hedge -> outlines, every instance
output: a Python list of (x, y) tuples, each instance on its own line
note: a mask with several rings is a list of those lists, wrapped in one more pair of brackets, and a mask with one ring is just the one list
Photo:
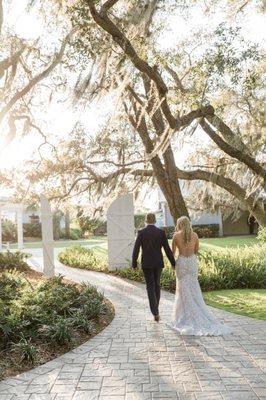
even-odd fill
[[(198, 234), (199, 238), (203, 238), (218, 237), (219, 235), (219, 224), (205, 224), (203, 225), (193, 225), (193, 230)], [(172, 239), (173, 236), (175, 232), (175, 227), (173, 226), (169, 226), (171, 227), (161, 227), (166, 233), (166, 235), (168, 239)]]
[[(211, 290), (216, 290), (240, 288), (266, 288), (266, 260), (265, 255), (266, 249), (266, 245), (256, 245), (251, 247), (223, 249), (216, 251), (206, 251), (200, 254), (199, 280), (202, 290), (206, 291)], [(70, 247), (63, 251), (59, 255), (59, 260), (66, 265), (73, 267), (82, 268), (114, 274), (126, 278), (142, 282), (144, 281), (143, 275), (140, 269), (134, 270), (130, 268), (113, 271), (108, 271), (107, 265), (103, 262), (101, 258), (95, 255), (92, 250), (87, 249), (79, 246)], [(161, 284), (164, 289), (175, 292), (175, 273), (171, 268), (165, 267), (162, 273)]]

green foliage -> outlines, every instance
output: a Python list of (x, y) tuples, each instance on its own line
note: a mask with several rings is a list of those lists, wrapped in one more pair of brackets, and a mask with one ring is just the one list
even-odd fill
[(28, 257), (28, 255), (24, 253), (17, 251), (15, 252), (7, 251), (5, 252), (0, 252), (0, 271), (12, 269), (24, 270), (28, 269), (28, 265), (25, 261)]
[[(219, 233), (219, 225), (217, 224), (206, 224), (202, 225), (193, 225), (193, 230), (198, 234), (199, 238), (203, 238), (218, 237)], [(166, 233), (166, 235), (168, 239), (172, 239), (173, 236), (175, 231), (175, 227), (173, 226), (169, 226), (171, 227), (164, 227), (160, 228), (163, 229)]]
[(144, 228), (145, 226), (145, 215), (143, 214), (136, 214), (138, 215), (134, 215), (134, 224), (135, 228), (139, 230), (140, 229)]
[(37, 222), (33, 222), (35, 223), (24, 223), (23, 226), (23, 233), (24, 237), (28, 237), (41, 238), (42, 236), (41, 227), (41, 223)]
[(43, 280), (32, 285), (30, 281), (25, 277), (24, 273), (17, 271), (5, 271), (0, 272), (0, 350), (13, 351), (20, 354), (21, 362), (35, 362), (37, 354), (35, 346), (39, 343), (45, 343), (53, 346), (57, 345), (62, 346), (69, 345), (76, 332), (94, 334), (95, 323), (98, 318), (109, 313), (109, 309), (102, 294), (98, 292), (96, 288), (88, 284), (84, 283), (79, 286), (72, 284), (67, 284), (63, 282), (63, 277), (59, 276)]
[[(228, 78), (234, 86), (238, 84), (246, 77), (243, 73), (246, 69), (244, 65), (248, 63), (251, 65), (260, 60), (259, 49), (257, 45), (244, 41), (240, 27), (232, 27), (225, 23), (221, 23), (214, 31), (214, 41), (211, 48), (208, 49), (205, 55), (205, 67), (211, 76), (211, 82), (213, 86), (213, 89), (220, 87), (223, 79)], [(220, 83), (219, 81), (218, 77), (220, 78)]]
[(21, 362), (25, 362), (33, 363), (36, 359), (38, 354), (36, 346), (32, 345), (30, 340), (26, 340), (25, 338), (21, 338), (19, 342), (18, 343), (14, 343), (11, 348), (13, 352), (19, 353), (20, 355)]
[(167, 227), (161, 227), (162, 230), (163, 228), (164, 232), (165, 230), (166, 236), (168, 239), (172, 239), (175, 232), (175, 228), (174, 226), (171, 226)]
[(223, 249), (214, 252), (212, 251), (203, 252), (200, 256), (200, 273), (199, 280), (203, 290), (216, 290), (223, 289), (246, 288), (262, 288), (266, 286), (266, 269), (265, 246), (256, 245), (258, 246), (237, 248), (233, 249)]
[(0, 318), (0, 349), (7, 347), (11, 342), (15, 342), (20, 340), (23, 334), (23, 332), (27, 331), (29, 325), (29, 321), (23, 319), (20, 314), (19, 309), (17, 310), (5, 308), (3, 313)]
[(205, 224), (203, 225), (193, 225), (193, 230), (198, 234), (199, 238), (211, 238), (218, 237), (219, 233), (219, 224)]
[(69, 319), (61, 317), (57, 317), (53, 322), (52, 324), (43, 326), (40, 330), (42, 336), (53, 344), (66, 345), (70, 343), (71, 341), (72, 333), (71, 331), (72, 323), (71, 319)]
[(60, 229), (60, 238), (64, 239), (77, 240), (81, 238), (82, 238), (82, 233), (81, 229), (75, 228), (70, 228), (70, 234), (68, 238), (66, 232), (65, 228), (61, 228), (63, 229)]
[(73, 246), (66, 249), (59, 253), (58, 257), (59, 261), (66, 265), (83, 269), (95, 270), (100, 271), (106, 271), (106, 265), (104, 265), (99, 257), (96, 257), (92, 250), (85, 248), (81, 246)]
[(0, 296), (1, 300), (7, 302), (18, 297), (21, 289), (26, 283), (25, 279), (24, 279), (22, 274), (19, 273), (15, 270), (9, 270), (11, 271), (6, 270), (1, 274), (0, 287)]
[(7, 219), (3, 219), (2, 222), (2, 238), (4, 242), (13, 242), (17, 240), (17, 229), (15, 224), (11, 221)]
[(258, 236), (257, 236), (260, 242), (266, 243), (266, 227), (260, 227), (258, 232)]
[(78, 329), (87, 333), (88, 334), (93, 334), (95, 331), (95, 323), (87, 318), (87, 315), (85, 316), (83, 311), (81, 310), (75, 310), (77, 311), (73, 312), (72, 321), (73, 326), (74, 326)]
[[(239, 248), (218, 248), (214, 251), (205, 251), (200, 254), (199, 281), (203, 291), (212, 290), (242, 288), (262, 288), (266, 286), (266, 269), (265, 246), (258, 245), (250, 246), (246, 246)], [(141, 269), (135, 269), (130, 268), (113, 271), (108, 271), (106, 266), (102, 268), (100, 262), (92, 264), (85, 262), (86, 268), (101, 271), (107, 272), (132, 280), (140, 282), (144, 282), (143, 274)], [(79, 259), (80, 255), (86, 254), (88, 250), (83, 248), (71, 247), (61, 253), (67, 253), (67, 257), (62, 256), (61, 260), (64, 260), (66, 265), (74, 267), (78, 267), (79, 261), (75, 261), (76, 255)], [(175, 292), (175, 272), (170, 268), (164, 268), (162, 273), (161, 284), (164, 289)], [(71, 264), (67, 264), (70, 260)]]
[(125, 269), (121, 269), (110, 272), (121, 277), (139, 282), (144, 282), (144, 276), (142, 270), (139, 268), (135, 269), (131, 268), (127, 268)]
[(89, 217), (84, 214), (84, 210), (80, 207), (78, 207), (77, 218), (77, 220), (81, 229), (82, 233), (83, 234), (87, 233), (91, 233), (92, 234), (98, 225), (99, 223), (98, 219)]

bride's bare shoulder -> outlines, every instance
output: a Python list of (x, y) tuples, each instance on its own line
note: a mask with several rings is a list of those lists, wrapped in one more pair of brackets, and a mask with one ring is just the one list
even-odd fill
[(173, 236), (174, 241), (175, 240), (177, 240), (181, 237), (181, 233), (179, 232), (175, 232)]
[(193, 231), (192, 236), (195, 240), (199, 238), (198, 237), (197, 233)]

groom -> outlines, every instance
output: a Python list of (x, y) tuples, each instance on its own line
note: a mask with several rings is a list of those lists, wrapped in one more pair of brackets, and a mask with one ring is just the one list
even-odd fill
[(154, 316), (155, 321), (159, 322), (160, 282), (161, 273), (164, 266), (162, 251), (162, 246), (173, 268), (175, 268), (175, 260), (164, 231), (155, 226), (156, 219), (154, 214), (151, 213), (146, 215), (145, 221), (146, 227), (138, 232), (138, 234), (133, 251), (132, 262), (132, 267), (137, 269), (137, 261), (140, 249), (142, 249), (141, 264), (145, 279), (147, 292), (151, 311)]

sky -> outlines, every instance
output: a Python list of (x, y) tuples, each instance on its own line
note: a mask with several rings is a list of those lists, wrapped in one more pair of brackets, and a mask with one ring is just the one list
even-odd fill
[[(71, 102), (66, 103), (62, 103), (55, 99), (46, 111), (47, 126), (51, 128), (56, 136), (66, 136), (71, 130), (77, 120), (79, 120), (87, 126), (90, 132), (96, 132), (106, 117), (106, 109), (110, 108), (111, 103), (108, 98), (99, 105), (93, 104), (85, 109), (79, 109), (74, 111)], [(46, 34), (46, 27), (40, 15), (33, 10), (30, 14), (25, 11), (28, 0), (11, 0), (12, 6), (8, 15), (8, 22), (10, 27), (19, 35), (27, 39), (35, 39)], [(0, 168), (20, 168), (26, 160), (30, 159), (33, 153), (35, 152), (42, 140), (36, 133), (20, 138), (16, 138), (8, 147), (3, 147), (3, 142), (0, 137)], [(159, 44), (162, 48), (171, 50), (175, 45), (177, 38), (184, 37), (190, 34), (191, 25), (195, 28), (200, 27), (206, 23), (206, 18), (204, 15), (204, 10), (198, 7), (189, 22), (184, 20), (180, 15), (172, 14), (169, 18), (169, 25), (168, 30), (161, 36)], [(245, 19), (245, 27), (244, 34), (252, 41), (263, 43), (265, 36), (263, 36), (264, 28), (262, 15), (259, 15), (254, 12), (250, 12)], [(178, 153), (178, 164), (181, 168), (187, 156), (190, 146), (186, 143)], [(214, 14), (208, 22), (209, 30), (213, 26), (223, 21), (225, 15), (222, 12)], [(196, 132), (195, 139), (207, 141), (201, 133), (202, 132)]]

